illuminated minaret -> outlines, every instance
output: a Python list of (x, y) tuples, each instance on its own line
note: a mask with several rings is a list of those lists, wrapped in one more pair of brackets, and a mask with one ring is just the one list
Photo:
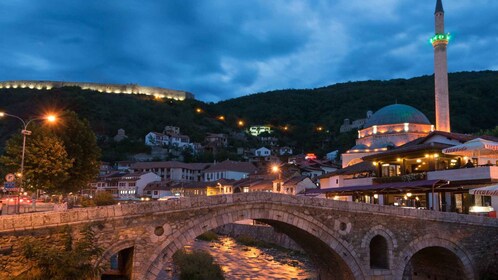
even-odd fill
[(430, 40), (434, 48), (434, 61), (435, 83), (435, 108), (436, 130), (441, 131), (450, 132), (449, 96), (448, 83), (447, 56), (447, 45), (450, 39), (449, 33), (445, 34), (444, 29), (444, 12), (442, 2), (442, 0), (437, 0), (435, 11), (435, 35)]

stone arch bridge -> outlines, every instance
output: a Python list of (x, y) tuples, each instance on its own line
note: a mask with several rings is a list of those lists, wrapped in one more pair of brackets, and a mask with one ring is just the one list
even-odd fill
[(76, 233), (88, 223), (98, 221), (95, 227), (97, 242), (105, 251), (97, 263), (110, 263), (111, 255), (120, 259), (119, 273), (133, 279), (156, 279), (161, 275), (167, 260), (179, 249), (199, 235), (214, 228), (243, 219), (256, 219), (271, 225), (297, 242), (304, 249), (319, 268), (321, 279), (479, 279), (497, 266), (498, 238), (498, 219), (484, 217), (374, 205), (258, 192), (218, 196), (185, 198), (177, 201), (166, 201), (77, 209), (61, 212), (50, 212), (12, 216), (0, 216), (0, 278), (20, 272), (18, 267), (14, 267), (12, 260), (19, 261), (21, 240), (28, 236), (50, 240), (47, 235), (57, 239), (57, 229), (68, 225)]

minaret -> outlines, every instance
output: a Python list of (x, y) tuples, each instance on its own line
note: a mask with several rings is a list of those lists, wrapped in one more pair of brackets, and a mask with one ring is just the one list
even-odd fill
[(445, 34), (444, 31), (444, 12), (442, 2), (442, 0), (437, 0), (435, 11), (435, 35), (430, 40), (434, 48), (435, 95), (435, 108), (436, 130), (441, 131), (450, 132), (449, 96), (448, 83), (447, 56), (447, 45), (450, 39), (449, 33)]

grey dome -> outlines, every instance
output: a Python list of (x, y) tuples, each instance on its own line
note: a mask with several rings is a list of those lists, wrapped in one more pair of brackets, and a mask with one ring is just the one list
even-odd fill
[(402, 104), (392, 104), (394, 105), (389, 105), (382, 108), (373, 114), (370, 118), (366, 120), (365, 128), (371, 127), (375, 125), (398, 124), (403, 123), (426, 124), (430, 124), (428, 119), (422, 112), (411, 106)]

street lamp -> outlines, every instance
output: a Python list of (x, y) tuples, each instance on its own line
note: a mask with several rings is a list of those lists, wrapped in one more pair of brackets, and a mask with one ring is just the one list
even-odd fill
[(281, 192), (281, 172), (282, 174), (280, 166), (276, 164), (274, 164), (273, 166), (272, 164), (271, 171), (274, 173), (278, 174), (278, 179), (276, 191), (279, 193)]
[[(21, 157), (20, 176), (19, 175), (20, 180), (19, 183), (20, 187), (19, 194), (21, 193), (23, 188), (24, 166), (25, 153), (26, 141), (26, 136), (31, 135), (31, 131), (27, 130), (29, 124), (34, 121), (39, 120), (45, 120), (51, 123), (55, 122), (58, 118), (56, 116), (51, 114), (46, 116), (33, 118), (26, 121), (20, 117), (15, 115), (9, 114), (4, 112), (0, 112), (0, 117), (12, 117), (17, 119), (20, 120), (23, 126), (21, 133), (23, 136), (22, 153)], [(19, 196), (18, 194), (18, 206), (16, 210), (18, 214), (20, 210), (20, 205)]]

